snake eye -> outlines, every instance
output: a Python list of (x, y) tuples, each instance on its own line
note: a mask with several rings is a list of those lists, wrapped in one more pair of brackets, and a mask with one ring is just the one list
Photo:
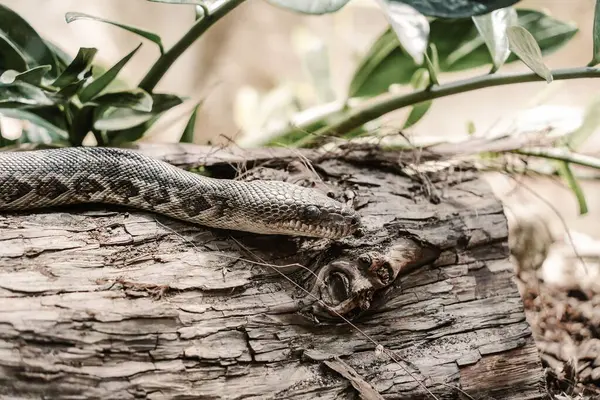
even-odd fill
[(304, 209), (304, 216), (310, 219), (314, 219), (318, 218), (321, 214), (321, 212), (318, 207), (312, 205), (308, 206)]

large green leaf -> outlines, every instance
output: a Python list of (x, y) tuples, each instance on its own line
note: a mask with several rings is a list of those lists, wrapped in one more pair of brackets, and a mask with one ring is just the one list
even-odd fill
[(57, 127), (63, 131), (68, 131), (69, 127), (68, 125), (67, 116), (64, 106), (56, 104), (52, 104), (54, 105), (32, 107), (25, 109), (29, 112), (36, 115), (52, 125)]
[(116, 145), (137, 140), (142, 137), (152, 124), (166, 111), (182, 103), (183, 99), (174, 95), (157, 93), (159, 94), (151, 94), (153, 102), (151, 112), (144, 112), (128, 109), (111, 109), (101, 114), (96, 120), (93, 127), (99, 131), (107, 131), (108, 144), (112, 145)]
[(28, 121), (40, 127), (45, 129), (53, 137), (64, 139), (68, 138), (67, 132), (59, 128), (48, 122), (44, 119), (33, 113), (22, 109), (0, 108), (0, 115), (11, 118), (15, 119)]
[(0, 70), (10, 70), (10, 69), (22, 72), (28, 69), (28, 66), (25, 55), (21, 53), (18, 47), (7, 38), (0, 34)]
[(81, 79), (81, 74), (88, 71), (97, 52), (97, 48), (80, 48), (77, 54), (73, 60), (52, 84), (54, 86), (61, 88), (77, 82)]
[(379, 5), (384, 12), (402, 47), (414, 60), (416, 64), (422, 64), (424, 59), (424, 55), (427, 49), (428, 43), (428, 37), (430, 29), (428, 19), (414, 8), (404, 3), (387, 0), (378, 0)]
[(77, 146), (81, 145), (85, 137), (93, 128), (94, 117), (94, 113), (97, 107), (95, 104), (85, 104), (80, 108), (76, 108), (72, 111), (75, 116), (69, 130), (69, 141), (73, 146)]
[(515, 54), (534, 72), (549, 83), (553, 80), (552, 74), (543, 61), (541, 50), (534, 37), (524, 28), (520, 26), (512, 26), (507, 28), (507, 33), (511, 51)]
[(520, 0), (388, 0), (391, 2), (400, 2), (410, 5), (426, 16), (445, 18), (462, 18), (485, 14), (497, 9), (507, 7), (515, 4)]
[(8, 84), (0, 83), (0, 108), (8, 108), (30, 106), (36, 106), (53, 105), (54, 101), (49, 97), (45, 91), (35, 86), (25, 82), (15, 81)]
[(69, 101), (72, 97), (76, 95), (84, 85), (87, 79), (83, 77), (83, 79), (78, 80), (68, 84), (60, 89), (56, 95), (54, 96), (57, 102), (61, 103), (65, 103)]
[(516, 10), (512, 7), (508, 7), (492, 11), (492, 13), (471, 17), (478, 31), (484, 40), (493, 60), (493, 71), (498, 70), (508, 58), (510, 54), (508, 39), (506, 29), (517, 24), (518, 18)]
[(79, 99), (84, 103), (90, 100), (104, 90), (117, 76), (120, 71), (139, 49), (142, 44), (140, 43), (139, 45), (107, 71), (103, 74), (95, 79), (87, 86), (83, 89), (79, 95)]
[(101, 117), (96, 119), (94, 126), (95, 129), (109, 131), (120, 131), (129, 129), (140, 125), (150, 120), (156, 115), (164, 112), (182, 103), (182, 99), (174, 95), (160, 94), (152, 94), (152, 109), (148, 112), (139, 111), (125, 108), (109, 110), (103, 113)]
[(275, 6), (293, 11), (295, 12), (307, 14), (318, 15), (336, 12), (348, 3), (350, 0), (267, 0), (267, 2)]
[[(52, 68), (50, 75), (55, 77), (58, 73), (57, 68), (57, 61), (54, 54), (48, 47), (44, 41), (32, 27), (22, 18), (15, 12), (4, 5), (0, 4), (0, 34), (11, 41), (11, 43), (19, 49), (20, 53), (24, 55), (27, 62), (30, 67), (42, 65), (50, 65)], [(18, 70), (21, 72), (25, 70)]]
[[(374, 96), (386, 92), (391, 84), (408, 84), (414, 73), (420, 66), (415, 64), (411, 57), (402, 49), (394, 33), (388, 28), (376, 41), (357, 69), (351, 83), (349, 90), (349, 97)], [(430, 23), (430, 43), (435, 44), (439, 58), (440, 72), (453, 72), (492, 64), (492, 59), (483, 39), (472, 20), (468, 19), (450, 20), (436, 19)], [(567, 43), (579, 31), (575, 26), (562, 22), (535, 10), (518, 10), (518, 23), (531, 33), (539, 45), (544, 56), (552, 53)], [(510, 63), (519, 59), (512, 53), (505, 62)]]
[(125, 108), (146, 113), (152, 112), (153, 99), (151, 95), (141, 89), (137, 88), (132, 90), (106, 93), (95, 98), (91, 101), (101, 107)]
[(77, 20), (84, 19), (102, 22), (113, 25), (128, 31), (134, 33), (151, 41), (158, 45), (161, 54), (165, 53), (161, 38), (156, 34), (143, 30), (139, 28), (115, 22), (102, 18), (82, 13), (76, 12), (68, 12), (65, 16), (66, 23), (70, 23)]
[(391, 84), (396, 83), (408, 83), (418, 67), (414, 62), (412, 58), (405, 53), (399, 46), (399, 42), (394, 31), (389, 27), (375, 42), (363, 59), (361, 63), (355, 72), (350, 85), (348, 97), (374, 96), (386, 92)]
[(65, 51), (57, 45), (47, 39), (43, 39), (46, 45), (53, 53), (56, 59), (57, 65), (57, 72), (52, 76), (57, 76), (64, 71), (69, 64), (73, 61), (73, 57), (71, 56)]
[(9, 84), (18, 81), (25, 82), (39, 87), (42, 83), (42, 78), (51, 70), (51, 66), (45, 65), (43, 66), (38, 66), (23, 72), (19, 72), (15, 70), (6, 70), (0, 77), (0, 83)]
[(197, 113), (203, 102), (202, 100), (195, 106), (193, 111), (180, 138), (180, 143), (194, 143), (194, 136), (196, 120)]

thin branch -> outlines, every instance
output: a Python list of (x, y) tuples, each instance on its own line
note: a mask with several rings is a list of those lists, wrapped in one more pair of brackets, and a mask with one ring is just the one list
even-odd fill
[(600, 169), (600, 158), (574, 153), (560, 149), (554, 148), (529, 148), (521, 150), (514, 150), (510, 152), (525, 156), (529, 156), (550, 159), (588, 167), (598, 169)]
[(141, 81), (138, 86), (150, 93), (151, 93), (160, 80), (176, 60), (205, 32), (215, 23), (235, 8), (243, 3), (246, 0), (227, 0), (221, 5), (215, 9), (210, 14), (206, 14), (194, 24), (186, 34), (166, 52), (158, 59)]
[[(526, 73), (503, 74), (488, 74), (454, 82), (442, 85), (435, 85), (430, 88), (408, 94), (386, 94), (378, 96), (350, 110), (348, 114), (342, 117), (334, 124), (320, 129), (296, 142), (295, 146), (313, 145), (317, 138), (328, 136), (341, 136), (357, 128), (390, 112), (425, 101), (484, 88), (519, 83), (545, 81), (533, 72)], [(562, 80), (600, 77), (600, 68), (581, 67), (577, 68), (551, 70), (554, 80)]]

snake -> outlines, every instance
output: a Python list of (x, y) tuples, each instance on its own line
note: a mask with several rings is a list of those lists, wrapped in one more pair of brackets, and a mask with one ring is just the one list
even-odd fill
[(361, 224), (361, 219), (352, 206), (334, 199), (318, 189), (276, 180), (253, 180), (223, 179), (192, 172), (133, 150), (107, 147), (66, 147), (52, 149), (0, 152), (0, 212), (19, 212), (59, 206), (92, 203), (123, 206), (148, 211), (211, 228), (248, 232), (259, 234), (284, 235), (337, 239), (353, 234)]

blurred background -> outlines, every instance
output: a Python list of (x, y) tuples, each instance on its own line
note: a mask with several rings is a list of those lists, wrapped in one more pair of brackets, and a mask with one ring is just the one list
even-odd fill
[[(275, 7), (262, 0), (251, 0), (239, 7), (214, 26), (180, 58), (158, 85), (157, 90), (189, 97), (190, 101), (166, 114), (143, 141), (177, 141), (196, 101), (205, 99), (197, 115), (195, 143), (249, 142), (268, 126), (270, 115), (286, 115), (343, 97), (358, 62), (374, 41), (387, 27), (387, 21), (374, 0), (353, 0), (339, 12), (322, 16), (304, 16)], [(78, 11), (146, 29), (160, 34), (166, 49), (179, 39), (194, 21), (193, 7), (186, 5), (176, 6), (140, 0), (77, 1), (73, 0), (1, 0), (4, 4), (19, 13), (44, 37), (48, 37), (71, 55), (80, 47), (98, 47), (96, 60), (111, 66), (140, 43), (140, 38), (113, 26), (91, 21), (76, 21), (67, 25), (64, 18), (65, 12)], [(587, 79), (523, 84), (485, 89), (436, 100), (428, 114), (407, 132), (412, 136), (456, 137), (465, 135), (470, 122), (479, 133), (511, 123), (533, 106), (554, 106), (529, 114), (541, 128), (546, 124), (577, 124), (585, 108), (600, 95), (600, 80)], [(582, 182), (590, 211), (587, 216), (579, 216), (576, 200), (568, 188), (549, 179), (520, 179), (518, 183), (497, 174), (489, 174), (490, 184), (507, 205), (527, 204), (550, 221), (555, 230), (562, 231), (564, 221), (570, 229), (600, 237), (600, 184), (591, 180)], [(581, 30), (567, 45), (545, 59), (551, 69), (587, 65), (592, 50), (593, 0), (528, 0), (517, 3), (516, 7), (542, 10), (564, 21), (570, 21)], [(146, 42), (120, 75), (133, 85), (137, 84), (159, 55), (157, 46)], [(391, 127), (403, 124), (407, 111), (402, 110), (385, 116), (384, 126)], [(441, 75), (441, 83), (488, 71), (483, 70)], [(502, 66), (502, 71), (528, 71), (521, 62)], [(600, 142), (596, 133), (585, 149), (590, 152), (596, 151)]]

